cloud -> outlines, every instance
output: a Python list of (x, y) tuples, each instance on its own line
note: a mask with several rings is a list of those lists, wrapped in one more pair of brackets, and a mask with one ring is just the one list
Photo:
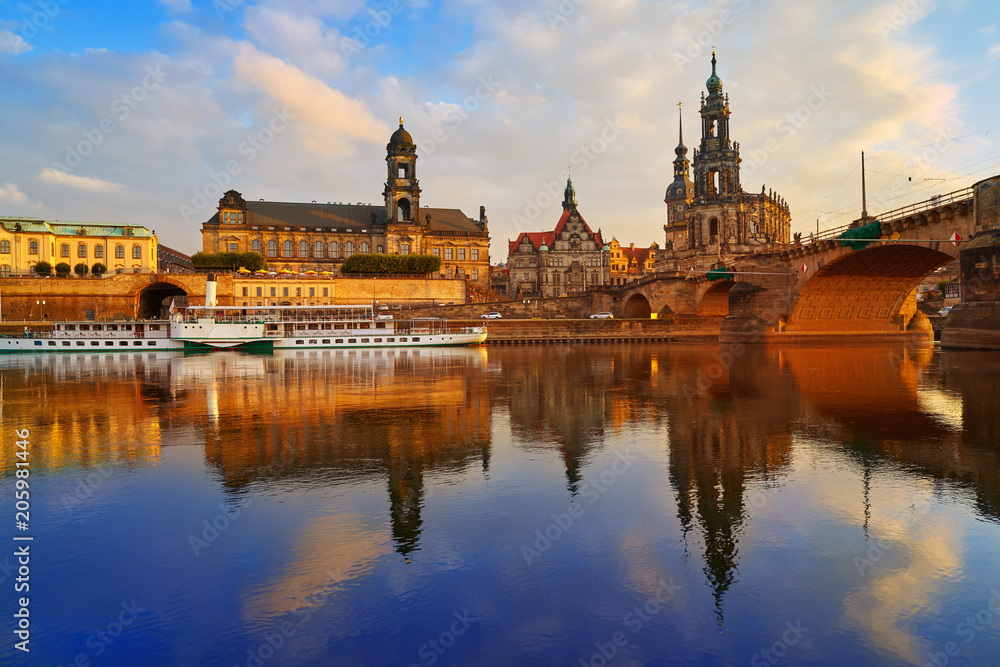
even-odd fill
[(0, 200), (6, 200), (18, 203), (26, 203), (28, 198), (26, 194), (21, 191), (16, 184), (10, 183), (0, 184)]
[(25, 42), (22, 37), (9, 30), (0, 30), (0, 54), (7, 55), (16, 55), (23, 53), (32, 49), (31, 45)]
[(50, 167), (46, 167), (41, 170), (38, 177), (40, 181), (52, 184), (63, 185), (74, 188), (100, 192), (118, 192), (124, 187), (123, 185), (95, 178), (74, 175)]
[(996, 62), (1000, 59), (1000, 43), (995, 43), (990, 45), (987, 49), (987, 60), (990, 64)]
[(354, 155), (356, 141), (382, 143), (389, 136), (390, 128), (374, 116), (371, 110), (364, 102), (350, 97), (297, 68), (284, 62), (273, 55), (261, 52), (251, 45), (244, 43), (233, 63), (234, 79), (268, 95), (275, 103), (286, 106), (296, 120), (295, 124), (304, 126), (297, 134), (310, 150), (327, 155)]

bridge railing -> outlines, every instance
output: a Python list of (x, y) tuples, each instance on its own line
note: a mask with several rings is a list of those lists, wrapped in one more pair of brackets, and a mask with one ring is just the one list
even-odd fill
[[(973, 199), (973, 189), (971, 186), (943, 195), (937, 195), (927, 200), (888, 211), (881, 214), (870, 216), (871, 220), (877, 220), (884, 223), (899, 220), (909, 216), (938, 208), (945, 205), (961, 203)], [(823, 230), (818, 233), (803, 234), (803, 242), (807, 243), (838, 238), (843, 233), (852, 227), (853, 222), (840, 226)]]

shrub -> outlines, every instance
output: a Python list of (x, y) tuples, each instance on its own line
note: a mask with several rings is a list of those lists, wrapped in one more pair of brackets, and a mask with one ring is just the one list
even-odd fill
[(395, 255), (377, 254), (359, 254), (353, 255), (345, 261), (341, 268), (341, 273), (401, 274), (426, 274), (438, 271), (441, 265), (441, 258), (433, 255), (417, 254)]
[(69, 264), (64, 262), (60, 262), (54, 266), (57, 277), (66, 277), (71, 273), (71, 268)]
[(87, 275), (89, 268), (86, 263), (79, 263), (74, 266), (74, 272), (78, 275), (82, 277)]
[(49, 262), (43, 261), (39, 261), (35, 266), (35, 274), (42, 276), (47, 276), (51, 275), (52, 271), (52, 266)]
[(103, 263), (97, 262), (91, 268), (91, 273), (95, 276), (100, 276), (107, 273), (107, 267)]
[(263, 255), (258, 252), (234, 253), (229, 252), (211, 253), (197, 252), (192, 257), (192, 264), (197, 269), (207, 269), (234, 270), (242, 267), (252, 271), (267, 269), (267, 263)]

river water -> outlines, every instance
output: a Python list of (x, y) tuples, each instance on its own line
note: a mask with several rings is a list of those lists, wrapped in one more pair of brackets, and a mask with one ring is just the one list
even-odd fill
[[(1000, 354), (898, 347), (721, 347), (717, 345), (637, 344), (357, 352), (62, 355), (0, 357), (2, 456), (0, 586), (5, 626), (0, 663), (35, 665), (590, 665), (1000, 665)], [(15, 529), (17, 429), (29, 430), (30, 527)], [(23, 595), (30, 595), (30, 654), (15, 648), (13, 613)], [(30, 544), (30, 593), (15, 593), (18, 545)]]

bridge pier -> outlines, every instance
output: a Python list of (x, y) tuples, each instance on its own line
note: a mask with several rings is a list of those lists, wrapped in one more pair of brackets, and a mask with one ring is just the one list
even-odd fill
[[(954, 306), (948, 317), (941, 335), (941, 348), (988, 349), (1000, 349), (1000, 229), (978, 233), (960, 253), (962, 302)], [(995, 188), (1000, 191), (1000, 183)]]

